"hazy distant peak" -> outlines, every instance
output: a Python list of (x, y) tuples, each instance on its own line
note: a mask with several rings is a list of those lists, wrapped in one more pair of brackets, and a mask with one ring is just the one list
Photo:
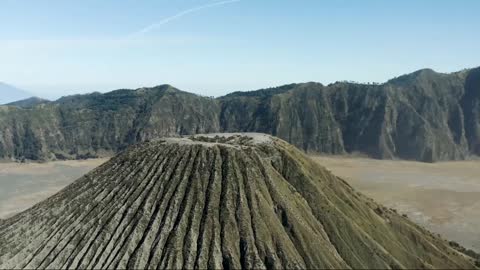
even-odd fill
[(20, 100), (26, 99), (33, 96), (31, 94), (24, 90), (16, 88), (16, 87), (3, 82), (0, 82), (0, 104), (4, 104)]

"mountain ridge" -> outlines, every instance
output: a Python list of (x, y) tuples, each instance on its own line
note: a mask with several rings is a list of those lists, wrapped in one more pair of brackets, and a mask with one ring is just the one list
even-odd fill
[(0, 107), (0, 158), (17, 160), (26, 159), (36, 160), (67, 159), (100, 156), (117, 152), (129, 145), (162, 136), (176, 136), (216, 132), (261, 132), (280, 137), (307, 152), (337, 154), (360, 152), (374, 158), (419, 160), (429, 162), (466, 159), (473, 155), (480, 155), (480, 68), (445, 74), (426, 69), (398, 77), (381, 84), (361, 84), (349, 82), (339, 82), (325, 86), (314, 82), (289, 85), (246, 92), (236, 92), (217, 98), (209, 98), (179, 90), (169, 85), (162, 85), (151, 88), (140, 88), (136, 90), (121, 89), (103, 94), (97, 93), (64, 97), (40, 107), (27, 109)]
[(26, 99), (15, 101), (10, 103), (4, 104), (7, 106), (14, 106), (24, 108), (30, 108), (39, 105), (43, 104), (50, 103), (50, 101), (46, 99), (44, 99), (37, 97), (31, 97)]

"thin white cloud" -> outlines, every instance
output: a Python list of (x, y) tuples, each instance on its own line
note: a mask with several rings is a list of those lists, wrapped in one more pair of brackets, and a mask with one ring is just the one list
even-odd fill
[(242, 0), (226, 0), (224, 1), (220, 1), (188, 9), (180, 12), (172, 16), (165, 18), (162, 20), (147, 26), (140, 30), (129, 35), (128, 37), (134, 37), (142, 35), (155, 30), (160, 27), (184, 16), (197, 11), (214, 7), (233, 3), (241, 1)]

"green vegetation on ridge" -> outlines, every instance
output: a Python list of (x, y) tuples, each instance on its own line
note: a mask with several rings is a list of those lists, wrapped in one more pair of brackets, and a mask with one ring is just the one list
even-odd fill
[(53, 102), (26, 108), (0, 106), (0, 158), (13, 160), (32, 159), (38, 160), (59, 159), (70, 159), (99, 156), (115, 153), (132, 144), (162, 136), (175, 136), (214, 132), (262, 132), (277, 136), (308, 152), (339, 154), (360, 152), (375, 158), (388, 159), (399, 158), (432, 162), (442, 160), (461, 160), (473, 155), (480, 155), (480, 68), (449, 74), (437, 73), (431, 70), (422, 70), (393, 79), (383, 84), (361, 84), (341, 82), (326, 86), (316, 83), (293, 84), (250, 92), (237, 92), (215, 99), (203, 97), (178, 90), (168, 85), (134, 90), (119, 90), (104, 94), (98, 93), (65, 97)]

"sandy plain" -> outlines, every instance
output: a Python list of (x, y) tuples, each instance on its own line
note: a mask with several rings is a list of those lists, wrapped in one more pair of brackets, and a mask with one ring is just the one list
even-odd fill
[[(335, 174), (345, 179), (355, 188), (363, 193), (388, 207), (397, 209), (399, 213), (408, 215), (411, 219), (430, 230), (440, 234), (446, 239), (453, 240), (468, 248), (480, 251), (480, 161), (439, 162), (434, 164), (406, 161), (377, 160), (364, 158), (337, 156), (311, 156), (314, 160)], [(55, 162), (22, 164), (18, 163), (0, 163), (0, 219), (5, 219), (30, 207), (54, 194), (84, 174), (108, 160), (109, 159), (92, 159), (80, 161), (59, 161)]]
[(71, 161), (59, 161), (44, 163), (0, 163), (0, 219), (4, 219), (24, 210), (45, 199), (59, 191), (63, 188), (89, 171), (105, 162), (108, 159), (89, 159), (91, 160)]
[(314, 160), (335, 174), (345, 179), (356, 189), (388, 207), (397, 209), (399, 213), (407, 214), (409, 218), (433, 232), (441, 234), (444, 238), (455, 241), (470, 249), (480, 252), (480, 160), (466, 161), (442, 162), (432, 164), (428, 163), (405, 161), (378, 160), (363, 158), (359, 158), (331, 156), (313, 156)]

